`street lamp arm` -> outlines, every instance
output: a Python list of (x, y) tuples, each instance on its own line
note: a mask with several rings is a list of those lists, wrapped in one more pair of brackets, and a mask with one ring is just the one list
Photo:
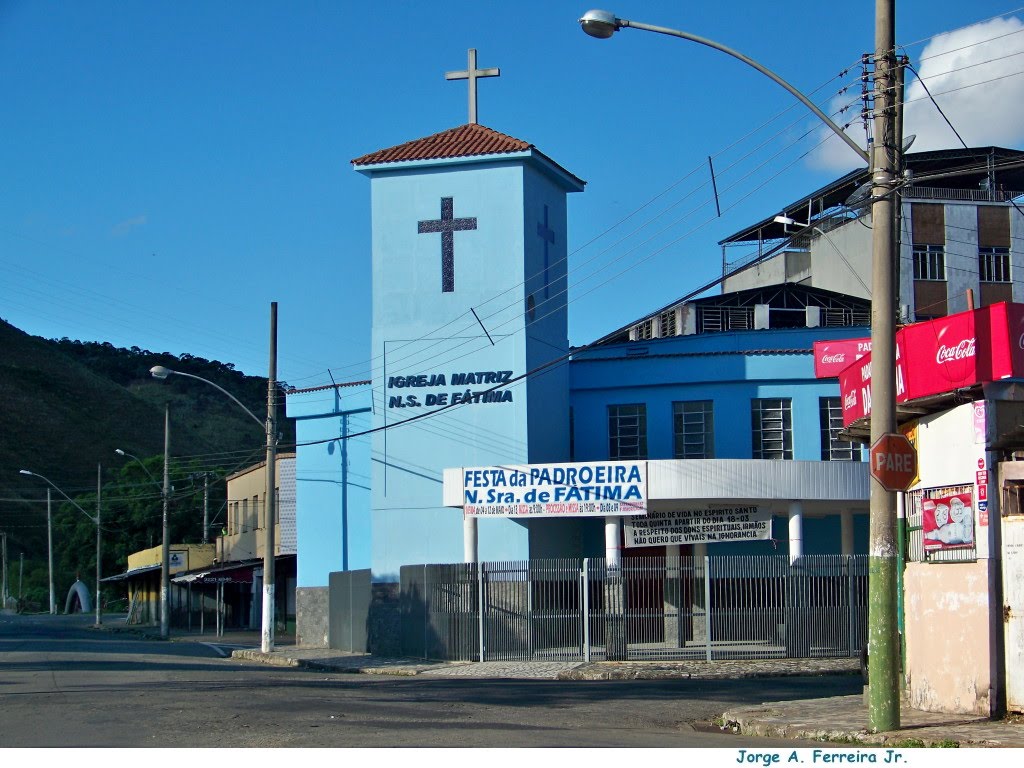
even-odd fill
[(93, 524), (98, 524), (96, 518), (85, 511), (82, 507), (51, 481), (47, 478), (37, 473), (26, 470), (20, 470), (19, 473), (22, 474), (37, 477), (42, 480), (64, 497), (69, 502), (85, 515)]
[(202, 377), (179, 371), (165, 368), (161, 366), (156, 366), (149, 371), (154, 377), (163, 379), (172, 374), (187, 377), (201, 381), (215, 388), (232, 400), (250, 416), (261, 428), (265, 428), (265, 422), (255, 415), (233, 395), (229, 392), (215, 383)]
[[(809, 109), (837, 135), (866, 163), (870, 165), (870, 158), (867, 152), (863, 149), (833, 121), (802, 93), (778, 75), (749, 57), (731, 48), (715, 41), (682, 31), (614, 17), (614, 29), (629, 27), (685, 39), (718, 50), (747, 64), (771, 79), (790, 93)], [(610, 30), (605, 36), (610, 36)], [(587, 19), (586, 15), (581, 22)]]
[(158, 487), (161, 487), (160, 484), (148, 469), (140, 458), (119, 448), (115, 449), (115, 453), (126, 456), (138, 463), (152, 482)]

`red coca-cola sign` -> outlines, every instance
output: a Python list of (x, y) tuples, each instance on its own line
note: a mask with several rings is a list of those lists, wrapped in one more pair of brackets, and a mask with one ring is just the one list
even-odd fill
[[(975, 310), (906, 326), (896, 333), (896, 402), (901, 403), (987, 382), (1024, 377), (1024, 304), (999, 303)], [(845, 425), (869, 415), (871, 410), (870, 373), (870, 353), (839, 373)]]
[(961, 340), (954, 346), (941, 345), (938, 350), (936, 356), (936, 363), (940, 364), (952, 361), (975, 357), (976, 343), (975, 338)]
[(834, 340), (814, 342), (813, 349), (815, 364), (815, 378), (826, 378), (837, 377), (842, 370), (869, 352), (871, 347), (871, 340), (866, 337), (856, 339)]

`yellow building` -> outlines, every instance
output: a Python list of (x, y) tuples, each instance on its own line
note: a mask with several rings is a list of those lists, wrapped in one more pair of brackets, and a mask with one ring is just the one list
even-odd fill
[[(128, 555), (128, 570), (123, 574), (105, 579), (102, 581), (127, 581), (129, 604), (128, 624), (160, 624), (160, 591), (162, 546), (157, 546)], [(176, 574), (210, 566), (215, 560), (215, 546), (211, 544), (172, 544), (169, 548), (169, 569), (172, 579)], [(185, 621), (191, 610), (188, 591), (175, 589), (172, 582), (169, 598), (172, 625)]]

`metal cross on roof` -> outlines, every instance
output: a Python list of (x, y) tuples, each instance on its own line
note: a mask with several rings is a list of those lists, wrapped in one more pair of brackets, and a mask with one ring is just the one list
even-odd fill
[(445, 72), (445, 80), (469, 79), (469, 124), (477, 124), (477, 90), (476, 79), (482, 77), (495, 77), (500, 76), (500, 68), (494, 68), (478, 69), (476, 65), (476, 49), (470, 48), (468, 52), (468, 66), (466, 70)]

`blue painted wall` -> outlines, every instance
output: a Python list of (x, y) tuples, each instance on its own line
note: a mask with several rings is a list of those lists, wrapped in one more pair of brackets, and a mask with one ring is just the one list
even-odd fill
[[(575, 461), (609, 459), (608, 406), (642, 403), (646, 405), (648, 459), (673, 459), (673, 401), (713, 400), (714, 458), (753, 459), (751, 400), (759, 398), (791, 398), (794, 460), (821, 460), (819, 398), (840, 396), (837, 379), (814, 379), (812, 344), (816, 340), (864, 337), (868, 333), (865, 327), (738, 331), (681, 336), (624, 344), (607, 345), (574, 354), (570, 369)], [(808, 554), (840, 552), (839, 517), (819, 519), (804, 517), (804, 552)], [(718, 545), (708, 549), (716, 554), (788, 554), (786, 521), (777, 519), (773, 523), (776, 542)], [(597, 556), (604, 552), (598, 523), (585, 523), (581, 539), (586, 555)], [(855, 551), (866, 552), (866, 517), (855, 517)]]
[[(514, 464), (554, 460), (567, 454), (568, 390), (565, 366), (549, 375), (520, 381), (501, 390), (498, 401), (445, 406), (467, 394), (494, 388), (498, 376), (505, 380), (520, 377), (539, 364), (564, 354), (568, 350), (565, 304), (565, 193), (581, 189), (579, 182), (531, 151), (501, 158), (407, 163), (357, 169), (371, 177), (373, 273), (373, 425), (389, 428), (372, 435), (373, 578), (396, 581), (402, 564), (463, 561), (462, 513), (442, 506), (442, 471), (448, 467)], [(512, 520), (480, 520), (479, 549), (481, 559), (524, 559), (530, 556), (529, 526)], [(444, 290), (443, 235), (420, 222), (440, 222), (446, 199), (451, 201), (447, 217), (461, 221), (461, 229), (452, 233), (454, 290)], [(458, 382), (465, 375), (472, 383)]]
[(370, 436), (350, 437), (370, 429), (370, 385), (357, 385), (325, 388), (289, 393), (287, 400), (287, 415), (296, 419), (297, 447), (296, 451), (297, 537), (297, 587), (327, 587), (329, 572), (369, 568), (372, 536), (370, 513)]

